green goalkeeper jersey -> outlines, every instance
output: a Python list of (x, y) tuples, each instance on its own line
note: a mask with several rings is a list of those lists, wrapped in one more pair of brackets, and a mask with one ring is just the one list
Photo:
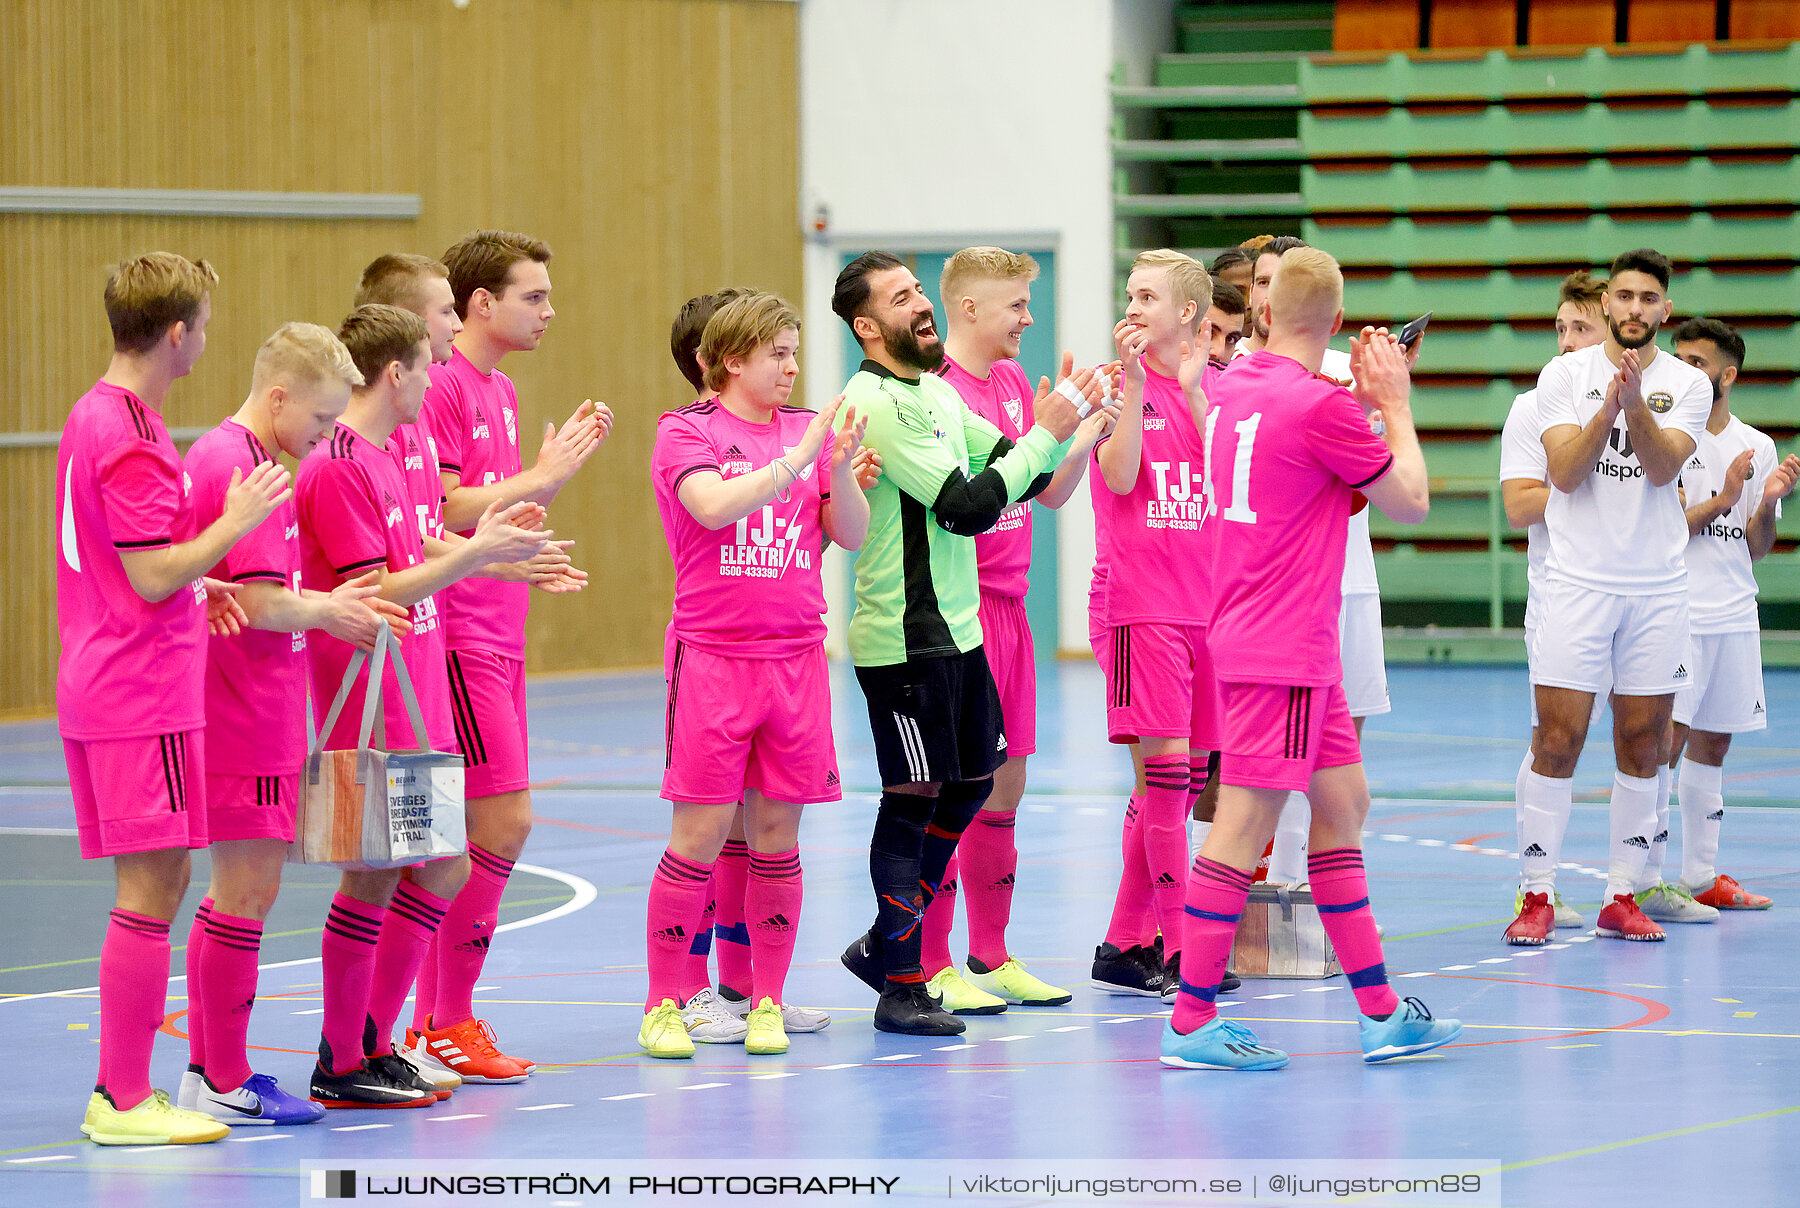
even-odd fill
[(971, 411), (951, 384), (929, 372), (918, 380), (899, 377), (874, 361), (866, 361), (845, 387), (845, 406), (869, 418), (864, 444), (881, 454), (883, 474), (869, 493), (870, 524), (856, 563), (855, 606), (848, 633), (849, 651), (857, 666), (888, 666), (919, 658), (951, 657), (980, 647), (979, 586), (974, 535), (991, 527), (1005, 507), (1042, 489), (1061, 447), (1043, 427), (1033, 427), (1014, 445), (995, 426)]

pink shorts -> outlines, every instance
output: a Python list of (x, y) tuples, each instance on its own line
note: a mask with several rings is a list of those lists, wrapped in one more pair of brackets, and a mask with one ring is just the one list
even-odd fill
[(978, 616), (983, 635), (983, 646), (999, 696), (1009, 758), (1030, 756), (1036, 749), (1036, 682), (1034, 645), (1023, 599), (981, 591)]
[(1227, 785), (1306, 791), (1315, 770), (1361, 763), (1360, 747), (1341, 683), (1318, 688), (1280, 684), (1229, 682), (1220, 685), (1223, 707), (1222, 782)]
[(1131, 743), (1142, 737), (1188, 737), (1192, 750), (1218, 750), (1220, 709), (1217, 686), (1204, 626), (1151, 623), (1137, 623), (1112, 628), (1107, 655), (1102, 664), (1108, 684), (1108, 734), (1113, 743)]
[(489, 651), (451, 651), (447, 658), (456, 738), (466, 761), (465, 795), (470, 800), (497, 794), (524, 790), (529, 787), (528, 732), (524, 663)]
[(669, 801), (702, 804), (729, 804), (741, 801), (746, 789), (755, 789), (774, 801), (801, 804), (842, 800), (832, 725), (828, 670), (823, 645), (785, 659), (734, 658), (675, 641), (669, 643), (664, 666), (667, 686), (665, 773), (661, 795)]
[(204, 730), (121, 739), (83, 741), (63, 739), (83, 859), (90, 859), (159, 850), (203, 848), (209, 844), (204, 773)]
[(205, 777), (207, 829), (210, 842), (269, 839), (293, 842), (297, 836), (297, 817), (300, 773), (283, 776), (259, 776), (208, 772)]

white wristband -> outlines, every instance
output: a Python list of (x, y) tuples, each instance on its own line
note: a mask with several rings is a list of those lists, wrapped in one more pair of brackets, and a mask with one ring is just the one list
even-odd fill
[(1065, 378), (1056, 386), (1056, 393), (1060, 394), (1075, 405), (1079, 418), (1086, 418), (1091, 410), (1091, 405), (1082, 393), (1079, 388), (1074, 385), (1072, 378)]

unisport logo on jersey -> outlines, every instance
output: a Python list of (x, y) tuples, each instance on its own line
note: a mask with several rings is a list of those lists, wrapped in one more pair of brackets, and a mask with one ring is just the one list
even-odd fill
[(1646, 399), (1646, 404), (1653, 413), (1664, 414), (1671, 410), (1674, 401), (1670, 392), (1658, 391), (1650, 394)]
[(735, 525), (735, 543), (719, 546), (721, 576), (768, 578), (780, 578), (790, 566), (805, 571), (813, 567), (813, 551), (801, 544), (806, 528), (797, 518), (787, 519), (776, 516), (774, 505), (765, 505), (759, 512), (739, 520)]
[(1604, 478), (1611, 478), (1622, 482), (1645, 477), (1645, 470), (1640, 464), (1628, 464), (1635, 461), (1635, 452), (1628, 429), (1615, 427), (1608, 432), (1608, 449), (1622, 461), (1614, 461), (1603, 451), (1601, 458), (1594, 464), (1594, 473)]

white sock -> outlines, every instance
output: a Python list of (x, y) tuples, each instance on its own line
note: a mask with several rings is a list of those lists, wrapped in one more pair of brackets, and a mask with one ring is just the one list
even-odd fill
[(1643, 874), (1656, 828), (1658, 779), (1654, 776), (1645, 778), (1631, 776), (1616, 770), (1610, 801), (1610, 849), (1608, 877), (1605, 893), (1607, 903), (1620, 894), (1632, 895)]
[(1201, 851), (1212, 827), (1212, 822), (1196, 820), (1192, 822), (1190, 831), (1191, 839), (1191, 859), (1196, 860), (1200, 858)]
[(1662, 882), (1666, 849), (1669, 837), (1670, 809), (1670, 798), (1674, 777), (1674, 770), (1664, 765), (1658, 769), (1656, 791), (1657, 810), (1655, 828), (1644, 870), (1636, 886), (1637, 893), (1649, 890)]
[(1542, 776), (1527, 768), (1522, 770), (1518, 806), (1522, 884), (1526, 891), (1554, 894), (1555, 872), (1572, 807), (1573, 779)]
[(1307, 879), (1307, 850), (1311, 816), (1310, 803), (1304, 793), (1290, 792), (1282, 810), (1274, 837), (1267, 878), (1270, 883), (1294, 884)]
[(1678, 800), (1683, 820), (1682, 883), (1697, 893), (1711, 886), (1717, 875), (1715, 866), (1724, 811), (1722, 791), (1722, 768), (1698, 763), (1690, 758), (1681, 762), (1678, 783)]

